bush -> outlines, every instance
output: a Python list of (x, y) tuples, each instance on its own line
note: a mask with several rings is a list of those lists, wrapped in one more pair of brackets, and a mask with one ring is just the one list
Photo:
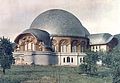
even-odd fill
[(83, 74), (87, 74), (87, 64), (81, 64), (79, 67), (80, 72), (78, 73)]

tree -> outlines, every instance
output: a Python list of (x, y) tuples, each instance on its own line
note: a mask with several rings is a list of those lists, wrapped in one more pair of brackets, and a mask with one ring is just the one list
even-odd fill
[(101, 60), (102, 60), (102, 64), (106, 67), (111, 68), (113, 59), (113, 53), (111, 52), (100, 52)]
[(84, 63), (80, 65), (80, 70), (83, 71), (82, 73), (90, 74), (91, 75), (96, 73), (97, 69), (97, 61), (99, 61), (99, 56), (97, 52), (95, 52), (88, 50), (87, 52), (86, 50), (85, 62)]
[(111, 64), (113, 78), (113, 83), (120, 83), (120, 50), (118, 49), (114, 49), (112, 52), (112, 59), (111, 57), (112, 61), (112, 66)]
[(102, 61), (104, 65), (105, 63), (106, 67), (110, 68), (111, 71), (112, 69), (111, 75), (112, 73), (113, 83), (120, 83), (120, 49), (116, 48), (115, 47), (112, 51), (104, 53), (102, 56)]
[(13, 51), (12, 44), (9, 39), (2, 37), (4, 38), (0, 38), (0, 65), (3, 69), (3, 73), (5, 74), (5, 69), (10, 69), (11, 65), (12, 64), (14, 60), (13, 59), (12, 53)]

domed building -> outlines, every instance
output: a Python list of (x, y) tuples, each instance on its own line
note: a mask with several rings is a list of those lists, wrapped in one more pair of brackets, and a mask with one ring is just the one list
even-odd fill
[(30, 65), (30, 64), (43, 65), (53, 64), (57, 63), (56, 59), (51, 52), (52, 50), (52, 46), (49, 33), (45, 31), (37, 29), (28, 29), (26, 30), (16, 37), (15, 42), (17, 45), (13, 54), (14, 54), (15, 60), (17, 65), (25, 65), (23, 64)]
[(17, 36), (15, 40), (16, 46), (14, 53), (13, 53), (15, 58), (16, 64), (29, 64), (46, 65), (77, 65), (81, 64), (85, 55), (84, 50), (88, 48), (89, 44), (89, 41), (88, 36), (90, 35), (86, 28), (84, 28), (80, 21), (72, 14), (64, 10), (58, 9), (53, 9), (51, 10), (45, 11), (35, 18), (30, 27), (30, 29), (28, 29), (23, 32)]
[(81, 64), (84, 60), (84, 56), (87, 55), (83, 52), (90, 46), (89, 42), (89, 38), (91, 38), (93, 37), (90, 37), (90, 33), (88, 31), (74, 15), (64, 10), (58, 9), (52, 9), (42, 13), (34, 19), (29, 29), (26, 30), (17, 36), (15, 40), (16, 46), (14, 53), (15, 61), (17, 65), (28, 64), (28, 65), (32, 64), (41, 65), (72, 65), (76, 66)]

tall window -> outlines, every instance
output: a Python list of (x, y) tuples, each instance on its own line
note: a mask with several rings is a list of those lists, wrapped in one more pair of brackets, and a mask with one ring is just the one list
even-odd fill
[(71, 58), (71, 62), (73, 63), (73, 58)]
[(67, 52), (67, 46), (66, 45), (62, 45), (61, 48), (61, 52)]
[(65, 51), (63, 49), (63, 45), (61, 45), (61, 52)]
[(31, 34), (28, 33), (24, 34), (24, 37), (23, 35), (19, 41), (19, 46), (20, 50), (27, 51), (31, 51), (35, 50), (35, 44), (34, 46), (35, 42), (36, 40), (37, 42), (36, 38)]
[(67, 52), (67, 46), (68, 48), (67, 41), (68, 40), (62, 40), (60, 44), (60, 48), (61, 52), (65, 52), (63, 53)]
[(65, 58), (63, 58), (63, 62), (65, 63)]
[(29, 51), (27, 50), (31, 51), (34, 51), (35, 50), (35, 46), (34, 43), (28, 42), (30, 43), (25, 43), (25, 51)]
[(67, 61), (69, 64), (70, 61), (70, 57), (67, 57)]
[(77, 41), (73, 41), (72, 44), (72, 52), (77, 52)]
[(61, 45), (61, 52), (67, 52), (67, 45)]
[(35, 51), (35, 46), (33, 42), (32, 45), (32, 50)]
[(72, 46), (72, 52), (77, 52), (77, 46)]
[(83, 40), (81, 43), (81, 52), (84, 52), (85, 50), (86, 44)]
[(82, 58), (80, 58), (80, 63), (82, 63)]
[(67, 45), (63, 45), (63, 52), (67, 52)]
[(55, 52), (57, 52), (57, 48), (56, 45), (54, 45), (52, 46)]
[(53, 48), (56, 53), (57, 51), (57, 42), (54, 38), (52, 41), (52, 48)]
[(81, 52), (84, 52), (84, 46), (81, 46)]
[(28, 46), (28, 50), (32, 50), (31, 47), (32, 49), (32, 45), (29, 41)]
[(27, 43), (25, 43), (25, 51), (27, 51)]

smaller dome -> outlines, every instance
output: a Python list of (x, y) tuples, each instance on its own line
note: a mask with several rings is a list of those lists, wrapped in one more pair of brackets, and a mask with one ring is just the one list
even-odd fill
[(108, 33), (100, 33), (96, 34), (91, 34), (89, 37), (90, 41), (90, 45), (96, 45), (99, 44), (97, 45), (102, 44), (106, 44), (110, 42), (113, 38), (114, 36)]
[(38, 29), (28, 29), (24, 31), (22, 33), (16, 37), (15, 42), (17, 43), (19, 39), (21, 36), (22, 35), (29, 33), (36, 37), (38, 41), (40, 41), (44, 42), (44, 43), (46, 47), (50, 47), (51, 46), (50, 37), (49, 33), (45, 31)]

